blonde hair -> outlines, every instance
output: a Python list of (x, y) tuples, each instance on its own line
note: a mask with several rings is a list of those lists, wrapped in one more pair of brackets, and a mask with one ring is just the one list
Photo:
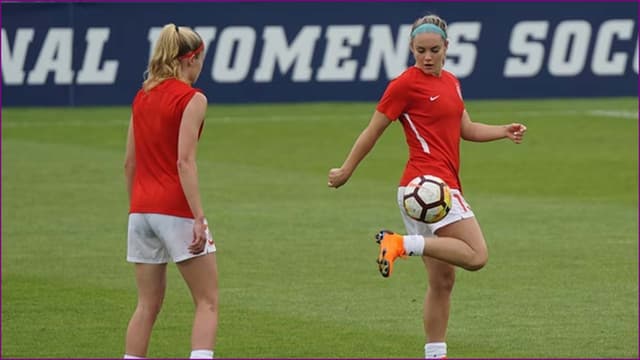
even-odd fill
[(200, 36), (189, 27), (179, 26), (171, 23), (164, 26), (161, 31), (145, 73), (145, 80), (143, 84), (143, 89), (148, 90), (158, 83), (166, 79), (178, 76), (180, 65), (180, 57), (194, 51), (200, 47), (203, 42)]
[(419, 26), (425, 24), (432, 24), (438, 26), (444, 33), (446, 39), (447, 31), (447, 25), (446, 21), (437, 15), (433, 14), (429, 14), (416, 20), (413, 24), (411, 30), (411, 34)]

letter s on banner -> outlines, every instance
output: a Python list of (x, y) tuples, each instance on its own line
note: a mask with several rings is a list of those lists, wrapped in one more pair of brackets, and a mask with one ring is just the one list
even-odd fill
[(473, 42), (479, 41), (482, 24), (479, 22), (459, 22), (450, 24), (448, 28), (449, 48), (447, 53), (447, 57), (454, 57), (455, 60), (446, 59), (446, 68), (453, 73), (459, 78), (463, 78), (469, 76), (473, 71), (475, 66), (477, 55), (476, 45)]
[(549, 26), (549, 21), (523, 21), (516, 24), (512, 31), (509, 46), (511, 53), (519, 56), (512, 56), (506, 59), (503, 75), (506, 77), (532, 77), (538, 74), (542, 67), (544, 59), (545, 51), (544, 45), (537, 41), (528, 41), (528, 37), (534, 40), (543, 40), (546, 38)]

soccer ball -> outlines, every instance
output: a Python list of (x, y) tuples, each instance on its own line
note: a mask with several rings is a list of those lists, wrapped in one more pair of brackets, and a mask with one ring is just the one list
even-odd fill
[(423, 175), (415, 178), (404, 188), (403, 199), (403, 205), (408, 215), (412, 218), (419, 221), (430, 224), (442, 220), (448, 213), (451, 207), (451, 194), (450, 189), (446, 183), (441, 179), (435, 176), (429, 175)]

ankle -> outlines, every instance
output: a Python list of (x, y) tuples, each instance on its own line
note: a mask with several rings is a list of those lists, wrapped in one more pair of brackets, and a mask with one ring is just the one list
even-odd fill
[(201, 350), (192, 350), (190, 355), (190, 359), (213, 359), (214, 354), (213, 350), (205, 350), (199, 349)]
[(423, 236), (419, 235), (406, 235), (402, 237), (403, 240), (403, 244), (406, 254), (410, 256), (423, 256), (424, 249), (425, 245), (425, 241)]
[(425, 348), (425, 358), (446, 358), (447, 352), (447, 346), (445, 342), (433, 342), (431, 343), (427, 343), (424, 348)]

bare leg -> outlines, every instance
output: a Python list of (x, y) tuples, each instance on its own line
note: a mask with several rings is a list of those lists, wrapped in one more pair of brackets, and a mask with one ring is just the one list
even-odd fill
[(427, 343), (440, 342), (445, 342), (447, 328), (450, 308), (450, 300), (455, 280), (455, 267), (451, 265), (436, 259), (428, 257), (422, 257), (428, 273), (429, 285), (426, 293), (424, 305), (424, 328)]
[(451, 295), (455, 281), (455, 264), (468, 270), (477, 270), (485, 266), (488, 256), (487, 247), (479, 225), (475, 218), (468, 218), (443, 227), (436, 232), (437, 237), (429, 237), (425, 239), (425, 247), (423, 253), (423, 260), (427, 269), (429, 280), (429, 286), (425, 297), (424, 312), (424, 325), (427, 347), (425, 347), (426, 357), (441, 356), (446, 353), (446, 348), (440, 348), (446, 345), (446, 333), (449, 319)]
[(215, 338), (217, 329), (218, 315), (218, 291), (217, 268), (215, 253), (211, 253), (206, 255), (196, 257), (177, 264), (177, 265), (191, 292), (195, 305), (195, 312), (191, 338), (192, 350), (213, 350), (215, 343)]
[(138, 303), (128, 325), (126, 337), (125, 354), (141, 357), (146, 357), (147, 351), (152, 329), (158, 315), (161, 309), (164, 297), (166, 286), (166, 264), (135, 264), (136, 279), (138, 290)]
[(426, 237), (423, 255), (435, 258), (453, 265), (459, 266), (467, 270), (473, 271), (481, 269), (486, 263), (488, 259), (488, 252), (484, 237), (476, 218), (472, 218), (464, 219), (446, 226), (437, 231), (437, 237)]

